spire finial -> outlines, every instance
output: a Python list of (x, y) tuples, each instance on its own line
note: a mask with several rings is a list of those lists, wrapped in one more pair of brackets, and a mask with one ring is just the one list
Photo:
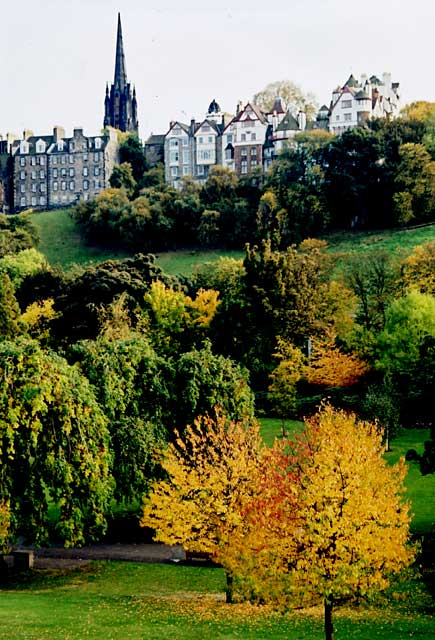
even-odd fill
[(123, 89), (127, 83), (126, 69), (123, 42), (121, 20), (121, 16), (119, 12), (118, 14), (117, 39), (116, 49), (115, 68), (114, 84), (117, 85), (121, 89)]

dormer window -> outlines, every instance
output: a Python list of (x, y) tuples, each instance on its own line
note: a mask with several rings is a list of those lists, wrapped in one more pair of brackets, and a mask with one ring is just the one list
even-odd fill
[(95, 149), (100, 149), (101, 147), (101, 138), (95, 138)]
[(29, 145), (27, 141), (22, 141), (20, 145), (20, 153), (24, 154), (28, 154), (29, 152)]
[(36, 153), (45, 153), (46, 149), (46, 143), (42, 140), (38, 140), (36, 143)]
[(59, 151), (63, 151), (64, 146), (64, 142), (63, 140), (59, 140), (57, 143), (57, 147)]

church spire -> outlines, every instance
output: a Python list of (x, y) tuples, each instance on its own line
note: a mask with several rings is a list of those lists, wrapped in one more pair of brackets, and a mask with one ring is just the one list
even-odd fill
[(114, 85), (123, 90), (127, 83), (126, 67), (125, 62), (122, 33), (121, 18), (120, 13), (118, 13), (117, 39), (116, 50), (115, 66)]
[(122, 131), (131, 131), (137, 134), (138, 130), (137, 107), (136, 95), (134, 90), (132, 95), (131, 87), (127, 79), (120, 12), (118, 14), (117, 37), (116, 48), (114, 81), (110, 88), (106, 87), (106, 91), (104, 103), (104, 127), (109, 126), (113, 127)]

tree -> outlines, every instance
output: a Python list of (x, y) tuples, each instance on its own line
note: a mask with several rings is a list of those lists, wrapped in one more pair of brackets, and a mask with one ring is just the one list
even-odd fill
[(244, 527), (243, 506), (255, 491), (256, 483), (263, 446), (258, 426), (245, 422), (231, 422), (223, 413), (217, 412), (215, 417), (205, 416), (198, 418), (193, 425), (188, 427), (182, 437), (177, 434), (176, 441), (170, 444), (161, 463), (168, 478), (154, 483), (149, 495), (144, 501), (144, 510), (140, 525), (154, 529), (156, 540), (168, 544), (182, 544), (186, 551), (203, 552), (209, 554), (212, 559), (222, 563), (227, 572), (227, 603), (232, 601), (232, 573), (226, 565), (226, 557), (236, 531)]
[(20, 323), (20, 310), (15, 296), (13, 287), (9, 277), (5, 272), (0, 275), (0, 340), (16, 337), (22, 330)]
[(36, 247), (39, 241), (39, 236), (36, 228), (31, 221), (29, 213), (22, 213), (17, 215), (8, 215), (0, 214), (0, 257), (27, 249)]
[(398, 221), (403, 224), (412, 220), (418, 223), (433, 220), (435, 213), (435, 163), (423, 144), (406, 143), (399, 148), (399, 160), (396, 177), (397, 192), (395, 201)]
[(367, 372), (368, 368), (367, 364), (354, 354), (344, 352), (336, 345), (334, 336), (330, 335), (325, 339), (314, 339), (312, 342), (312, 348), (311, 355), (308, 366), (305, 368), (304, 373), (309, 383), (329, 387), (348, 387), (357, 383)]
[(49, 265), (45, 256), (34, 248), (25, 249), (14, 254), (9, 254), (0, 259), (0, 273), (7, 273), (15, 289), (18, 289), (25, 278), (43, 270), (47, 269)]
[(401, 109), (401, 116), (409, 119), (413, 119), (425, 121), (432, 115), (435, 113), (435, 103), (422, 100), (418, 100), (406, 105)]
[(121, 164), (125, 163), (129, 163), (132, 169), (133, 177), (136, 182), (139, 184), (147, 167), (147, 165), (143, 148), (139, 139), (135, 134), (131, 134), (126, 135), (120, 145), (119, 154)]
[(315, 96), (311, 93), (304, 93), (299, 86), (289, 80), (282, 80), (269, 83), (265, 88), (254, 95), (253, 100), (256, 105), (266, 112), (271, 110), (275, 99), (280, 96), (287, 105), (287, 108), (295, 114), (301, 111), (307, 114), (308, 119), (314, 119), (317, 110), (317, 106)]
[(431, 241), (415, 247), (410, 255), (402, 261), (401, 266), (402, 275), (401, 280), (405, 287), (415, 289), (421, 293), (427, 293), (435, 296), (435, 241)]
[(280, 361), (278, 366), (274, 369), (270, 375), (269, 396), (272, 406), (274, 410), (281, 420), (283, 437), (285, 434), (285, 421), (295, 414), (297, 407), (296, 396), (297, 384), (304, 375), (306, 364), (306, 359), (302, 351), (290, 343), (278, 338), (277, 352), (274, 354)]
[(80, 545), (87, 541), (98, 540), (105, 530), (107, 513), (112, 495), (112, 483), (110, 478), (107, 422), (88, 382), (76, 367), (69, 366), (64, 359), (53, 353), (43, 351), (36, 342), (21, 338), (15, 342), (5, 341), (0, 344), (0, 373), (2, 381), (0, 392), (0, 503), (8, 502), (10, 506), (11, 535), (23, 536), (29, 544), (47, 542), (50, 534), (49, 509), (54, 505), (58, 512), (55, 537), (68, 546)]
[(133, 196), (137, 185), (136, 181), (133, 176), (132, 167), (128, 161), (123, 163), (115, 166), (110, 177), (109, 181), (112, 188), (124, 188), (126, 192), (129, 197)]
[(325, 404), (317, 416), (306, 422), (308, 455), (305, 448), (302, 458), (299, 503), (299, 525), (295, 530), (297, 553), (292, 562), (291, 581), (296, 591), (309, 597), (323, 598), (325, 613), (325, 639), (333, 639), (332, 611), (335, 604), (351, 597), (368, 595), (387, 586), (391, 575), (396, 574), (410, 564), (414, 554), (407, 546), (410, 518), (407, 505), (403, 500), (403, 481), (406, 474), (404, 459), (394, 466), (390, 466), (383, 458), (382, 436), (375, 425), (358, 421), (355, 415), (335, 410)]

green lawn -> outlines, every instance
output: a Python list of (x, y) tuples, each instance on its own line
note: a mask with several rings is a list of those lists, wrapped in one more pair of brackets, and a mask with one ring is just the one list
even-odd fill
[[(223, 593), (225, 582), (222, 570), (214, 568), (108, 562), (95, 564), (63, 576), (47, 575), (36, 571), (25, 580), (4, 589), (0, 596), (0, 637), (8, 640), (166, 640), (319, 640), (323, 638), (321, 607), (282, 614), (265, 607), (257, 607), (247, 604), (225, 605)], [(390, 595), (393, 605), (386, 600), (377, 606), (338, 609), (335, 618), (336, 640), (399, 640), (416, 637), (422, 640), (434, 640), (435, 624), (432, 616), (433, 604), (422, 583), (417, 580), (402, 587), (400, 594)]]

